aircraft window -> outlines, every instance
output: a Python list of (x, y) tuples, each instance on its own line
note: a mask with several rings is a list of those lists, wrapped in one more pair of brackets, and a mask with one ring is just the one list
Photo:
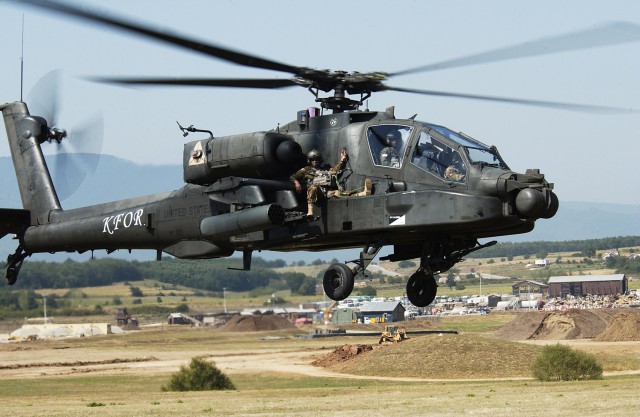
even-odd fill
[(477, 164), (485, 166), (491, 166), (499, 168), (508, 169), (508, 167), (500, 157), (497, 153), (490, 149), (467, 147), (467, 151), (472, 164)]
[(452, 181), (460, 182), (464, 182), (466, 177), (466, 166), (459, 152), (433, 138), (425, 132), (421, 132), (414, 153), (413, 151), (411, 162), (420, 168), (440, 178)]
[(471, 164), (485, 165), (508, 169), (508, 167), (502, 159), (494, 147), (490, 147), (466, 135), (462, 134), (456, 133), (445, 127), (436, 125), (427, 125), (432, 128), (444, 136), (455, 141), (464, 146), (467, 151)]
[(370, 127), (367, 133), (371, 154), (375, 165), (383, 166), (393, 168), (400, 168), (404, 154), (411, 132), (411, 128), (407, 126), (397, 125), (380, 125)]
[(480, 142), (468, 137), (458, 134), (443, 126), (429, 124), (429, 128), (430, 127), (435, 130), (444, 136), (453, 140), (464, 146), (469, 146), (489, 149), (489, 147), (485, 145)]

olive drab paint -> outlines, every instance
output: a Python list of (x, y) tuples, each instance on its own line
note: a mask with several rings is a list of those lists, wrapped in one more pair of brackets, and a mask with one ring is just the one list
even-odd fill
[[(391, 248), (391, 253), (382, 259), (393, 261), (419, 259), (419, 266), (406, 285), (407, 296), (414, 305), (424, 308), (434, 300), (438, 289), (434, 276), (448, 271), (466, 255), (496, 242), (480, 244), (478, 240), (532, 231), (537, 221), (554, 217), (560, 205), (553, 186), (537, 168), (520, 173), (511, 170), (495, 146), (489, 146), (454, 129), (412, 118), (396, 117), (393, 106), (383, 111), (362, 110), (371, 94), (385, 91), (520, 104), (557, 109), (611, 113), (626, 109), (394, 87), (386, 83), (390, 78), (432, 70), (554, 53), (553, 44), (567, 38), (566, 34), (471, 56), (390, 73), (316, 69), (279, 62), (175, 34), (92, 10), (64, 3), (24, 0), (20, 4), (86, 21), (246, 67), (277, 71), (291, 76), (268, 79), (190, 78), (102, 78), (102, 82), (129, 85), (180, 85), (272, 89), (300, 86), (314, 94), (316, 106), (290, 112), (295, 120), (266, 130), (218, 137), (208, 130), (178, 125), (183, 134), (200, 136), (185, 144), (182, 153), (184, 186), (177, 190), (80, 208), (62, 209), (40, 147), (64, 140), (66, 132), (48, 125), (53, 122), (30, 113), (22, 101), (0, 104), (23, 205), (23, 209), (0, 209), (0, 237), (14, 232), (19, 246), (7, 260), (6, 280), (13, 285), (24, 260), (33, 253), (149, 249), (186, 259), (204, 259), (231, 256), (236, 250), (243, 253), (243, 270), (249, 270), (253, 251), (318, 251), (361, 247), (359, 260), (331, 265), (323, 275), (324, 294), (335, 301), (347, 298), (353, 289), (355, 276), (364, 272), (383, 246)], [(625, 23), (615, 22), (605, 27), (588, 29), (570, 34), (577, 42), (562, 49), (567, 51), (596, 45)], [(293, 174), (307, 165), (306, 154), (316, 149), (330, 168), (341, 161), (338, 171), (317, 167), (303, 182), (290, 180)], [(616, 39), (605, 39), (607, 45), (637, 40), (633, 31), (616, 30)], [(308, 201), (305, 186), (316, 187), (315, 199)], [(322, 170), (331, 174), (315, 179)]]

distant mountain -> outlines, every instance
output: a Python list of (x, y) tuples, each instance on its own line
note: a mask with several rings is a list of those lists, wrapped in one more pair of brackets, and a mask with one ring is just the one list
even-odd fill
[(608, 237), (640, 235), (640, 205), (628, 205), (604, 203), (566, 202), (561, 201), (558, 213), (552, 218), (547, 220), (543, 219), (536, 222), (535, 228), (531, 233), (500, 238), (499, 241), (521, 242), (538, 241), (559, 241), (592, 239)]
[[(80, 207), (139, 196), (177, 189), (184, 185), (181, 165), (142, 165), (109, 155), (101, 155), (94, 173), (88, 173), (73, 195), (61, 201), (62, 207), (66, 209)], [(0, 178), (2, 178), (2, 185), (0, 189), (0, 207), (9, 208), (18, 208), (22, 207), (11, 157), (0, 157)], [(59, 165), (56, 156), (47, 156), (47, 162), (52, 172), (52, 177), (55, 173), (55, 167)], [(82, 173), (66, 172), (66, 176), (83, 175)], [(62, 160), (63, 165), (68, 161)], [(57, 180), (54, 176), (54, 185)]]
[[(107, 155), (102, 155), (94, 173), (87, 176), (75, 193), (61, 203), (64, 208), (75, 208), (110, 201), (177, 189), (183, 185), (181, 165), (140, 165), (130, 161)], [(534, 230), (530, 233), (499, 238), (499, 242), (554, 241), (579, 240), (618, 236), (640, 235), (640, 205), (629, 205), (575, 202), (565, 202), (561, 200), (559, 212), (551, 219), (538, 221)], [(0, 176), (2, 183), (0, 190), (0, 208), (22, 208), (14, 173), (11, 157), (0, 157)], [(266, 259), (283, 259), (287, 261), (319, 259), (328, 260), (335, 257), (342, 261), (356, 259), (358, 255), (358, 250), (319, 252), (314, 254), (266, 252), (255, 254)], [(5, 259), (7, 255), (15, 249), (15, 243), (8, 236), (0, 241), (0, 259)], [(152, 259), (155, 254), (150, 251), (138, 251), (130, 255), (119, 251), (113, 256), (141, 259)], [(71, 254), (59, 254), (55, 256), (43, 255), (37, 259), (62, 260), (68, 258)], [(55, 157), (48, 157), (49, 165), (54, 167), (56, 163)], [(77, 259), (87, 259), (89, 255), (85, 254)]]
[[(87, 174), (84, 180), (73, 194), (61, 202), (62, 207), (66, 209), (80, 207), (139, 196), (178, 189), (184, 185), (181, 165), (142, 165), (109, 155), (101, 155), (93, 173)], [(2, 181), (0, 188), (0, 208), (22, 208), (18, 187), (11, 157), (0, 157), (0, 177)], [(86, 254), (81, 255), (60, 253), (53, 255), (46, 254), (33, 256), (39, 260), (61, 261), (69, 258), (83, 260), (89, 259), (90, 255)], [(154, 259), (155, 251), (137, 251), (129, 254), (125, 251), (117, 251), (113, 256), (129, 259)], [(0, 260), (4, 261), (7, 255), (15, 250), (17, 244), (7, 236), (0, 240)], [(59, 165), (56, 156), (47, 156), (47, 162), (52, 171)], [(96, 253), (96, 256), (105, 256), (105, 252)], [(74, 176), (72, 172), (64, 175)], [(63, 159), (62, 163), (68, 162)]]

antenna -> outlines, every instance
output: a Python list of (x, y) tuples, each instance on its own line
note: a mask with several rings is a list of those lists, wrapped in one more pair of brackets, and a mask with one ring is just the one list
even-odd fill
[(24, 13), (22, 17), (22, 21), (21, 52), (21, 58), (20, 79), (21, 77), (20, 84), (20, 101), (23, 101), (23, 88), (24, 82), (23, 84), (24, 72)]

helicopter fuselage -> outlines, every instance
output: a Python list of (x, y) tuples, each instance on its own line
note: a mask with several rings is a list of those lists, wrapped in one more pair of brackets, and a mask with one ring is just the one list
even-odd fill
[[(321, 116), (316, 108), (300, 112), (297, 120), (273, 130), (223, 137), (211, 137), (185, 143), (183, 157), (185, 186), (174, 191), (68, 210), (61, 208), (41, 150), (41, 145), (49, 140), (51, 130), (43, 118), (30, 115), (24, 102), (14, 102), (2, 106), (24, 209), (13, 214), (24, 226), (16, 233), (21, 244), (9, 263), (14, 264), (32, 253), (65, 251), (72, 252), (150, 249), (188, 259), (227, 257), (237, 251), (244, 252), (244, 269), (250, 268), (250, 255), (254, 250), (309, 251), (362, 247), (360, 259), (352, 272), (340, 263), (337, 269), (339, 275), (363, 272), (382, 246), (393, 246), (393, 253), (386, 258), (394, 261), (421, 258), (420, 272), (429, 275), (446, 271), (468, 253), (482, 247), (477, 239), (532, 231), (536, 219), (553, 217), (559, 205), (551, 186), (536, 169), (521, 175), (510, 170), (495, 148), (440, 126), (408, 119), (395, 119), (392, 108), (382, 112), (345, 112)], [(311, 218), (304, 215), (305, 193), (297, 193), (289, 177), (306, 163), (305, 153), (318, 150), (327, 161), (337, 161), (344, 150), (348, 156), (343, 169), (334, 174), (333, 193), (318, 202), (318, 215)], [(372, 185), (366, 194), (360, 191), (367, 180)], [(13, 223), (3, 234), (17, 231)]]
[[(236, 250), (262, 249), (285, 251), (360, 247), (373, 240), (400, 247), (419, 245), (430, 235), (444, 235), (466, 240), (526, 232), (533, 228), (535, 217), (519, 213), (516, 204), (517, 193), (508, 189), (516, 175), (505, 167), (473, 164), (461, 145), (446, 138), (431, 125), (411, 120), (395, 120), (391, 112), (352, 112), (302, 118), (270, 132), (262, 132), (191, 142), (185, 145), (185, 178), (192, 183), (176, 191), (69, 210), (54, 209), (45, 214), (46, 221), (26, 228), (22, 244), (28, 252), (42, 252), (135, 249), (162, 250), (178, 257), (193, 258), (228, 256)], [(282, 148), (293, 148), (292, 144), (299, 144), (303, 154), (312, 149), (319, 149), (327, 160), (337, 160), (340, 149), (346, 149), (349, 156), (347, 167), (338, 180), (344, 190), (357, 190), (367, 177), (373, 181), (374, 191), (371, 195), (328, 199), (321, 204), (321, 214), (317, 219), (309, 221), (293, 214), (304, 201), (286, 178), (301, 165), (300, 151), (290, 150), (282, 163), (274, 156)], [(398, 129), (403, 132), (401, 154), (391, 166), (376, 161), (376, 130)], [(443, 177), (444, 166), (438, 167), (440, 155), (457, 151), (462, 160), (466, 177), (454, 180)], [(526, 188), (548, 193), (550, 186), (538, 175), (539, 181), (525, 183)], [(271, 205), (284, 209), (274, 221), (267, 212), (257, 212), (256, 207)], [(203, 164), (194, 171), (194, 148), (202, 149)], [(542, 210), (549, 217), (548, 202), (543, 198)], [(422, 148), (428, 145), (435, 154), (426, 155)], [(222, 233), (222, 225), (235, 225), (228, 232)], [(251, 225), (243, 228), (243, 220)], [(218, 216), (225, 220), (211, 221)], [(491, 157), (499, 158), (497, 151)]]

